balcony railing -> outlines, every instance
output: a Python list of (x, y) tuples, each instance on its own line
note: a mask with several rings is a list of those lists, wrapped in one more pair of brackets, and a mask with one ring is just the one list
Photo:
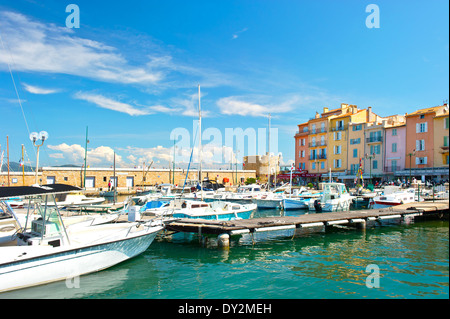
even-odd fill
[(298, 131), (297, 130), (296, 135), (302, 136), (300, 135), (308, 135), (309, 133), (309, 131), (308, 130), (304, 131), (303, 130), (302, 131)]
[(347, 130), (348, 126), (348, 124), (344, 124), (346, 125), (336, 126), (338, 127), (334, 126), (336, 127), (331, 127), (331, 131), (342, 131)]
[(312, 155), (308, 158), (310, 158), (310, 160), (322, 159), (326, 159), (326, 157), (327, 159), (326, 154), (315, 154), (317, 155)]
[(366, 138), (366, 142), (368, 143), (381, 142), (383, 141), (383, 137), (381, 136), (372, 136), (374, 137), (370, 137)]
[(400, 170), (402, 169), (398, 166), (385, 166), (384, 168), (384, 172), (393, 173)]
[(322, 141), (318, 142), (311, 142), (309, 143), (309, 147), (314, 147), (325, 146), (327, 145), (326, 141)]

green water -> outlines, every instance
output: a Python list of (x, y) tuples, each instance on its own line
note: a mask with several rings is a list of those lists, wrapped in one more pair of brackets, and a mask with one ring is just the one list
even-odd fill
[[(212, 237), (207, 243), (199, 241), (197, 236), (182, 236), (154, 241), (146, 252), (130, 260), (98, 273), (80, 277), (78, 282), (71, 283), (62, 282), (1, 294), (0, 298), (93, 298), (204, 299), (287, 299), (332, 299), (353, 298), (357, 299), (430, 298), (449, 298), (449, 221), (423, 221), (406, 224), (393, 224), (360, 230), (338, 228), (325, 232), (321, 231), (299, 234), (293, 238), (291, 234), (266, 234), (263, 238), (233, 237), (229, 250), (218, 249)], [(369, 289), (365, 280), (373, 273), (365, 271), (368, 265), (375, 265), (379, 270), (378, 285)], [(263, 215), (280, 214), (275, 211), (264, 211)]]

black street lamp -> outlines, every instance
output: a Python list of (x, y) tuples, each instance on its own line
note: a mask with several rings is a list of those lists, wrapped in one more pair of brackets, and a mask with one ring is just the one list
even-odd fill
[(372, 175), (371, 171), (372, 167), (372, 159), (375, 158), (375, 153), (374, 153), (370, 155), (367, 152), (365, 155), (366, 160), (367, 159), (369, 159), (370, 163), (370, 181), (373, 185), (372, 179)]

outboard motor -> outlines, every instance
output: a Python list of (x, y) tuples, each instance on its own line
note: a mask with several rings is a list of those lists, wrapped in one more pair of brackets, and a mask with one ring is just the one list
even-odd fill
[(320, 201), (321, 200), (315, 200), (314, 203), (314, 207), (316, 211), (316, 212), (320, 212), (322, 211), (322, 207)]

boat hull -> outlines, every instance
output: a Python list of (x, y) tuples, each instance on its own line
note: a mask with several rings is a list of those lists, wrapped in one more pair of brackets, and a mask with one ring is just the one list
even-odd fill
[(252, 202), (257, 205), (257, 206), (259, 209), (263, 209), (280, 208), (282, 205), (283, 200), (281, 199), (268, 199), (270, 200), (264, 199), (253, 199)]
[(251, 210), (237, 211), (233, 211), (221, 213), (201, 214), (195, 215), (197, 214), (181, 213), (177, 213), (173, 214), (174, 219), (175, 218), (183, 218), (196, 219), (219, 220), (224, 220), (226, 221), (238, 219), (249, 219), (254, 210), (255, 209), (249, 209)]
[(31, 247), (33, 246), (4, 247), (1, 249), (10, 249), (10, 251), (3, 251), (11, 256), (17, 253), (16, 258), (10, 258), (11, 261), (0, 263), (0, 292), (8, 291), (38, 285), (45, 284), (51, 282), (71, 279), (75, 277), (105, 269), (129, 259), (145, 251), (150, 245), (162, 227), (152, 227), (145, 233), (119, 240), (101, 243), (83, 247), (58, 247), (54, 248), (49, 246)]
[(307, 209), (308, 207), (306, 202), (302, 199), (303, 200), (293, 199), (284, 199), (283, 204), (284, 209), (286, 210), (303, 209)]

